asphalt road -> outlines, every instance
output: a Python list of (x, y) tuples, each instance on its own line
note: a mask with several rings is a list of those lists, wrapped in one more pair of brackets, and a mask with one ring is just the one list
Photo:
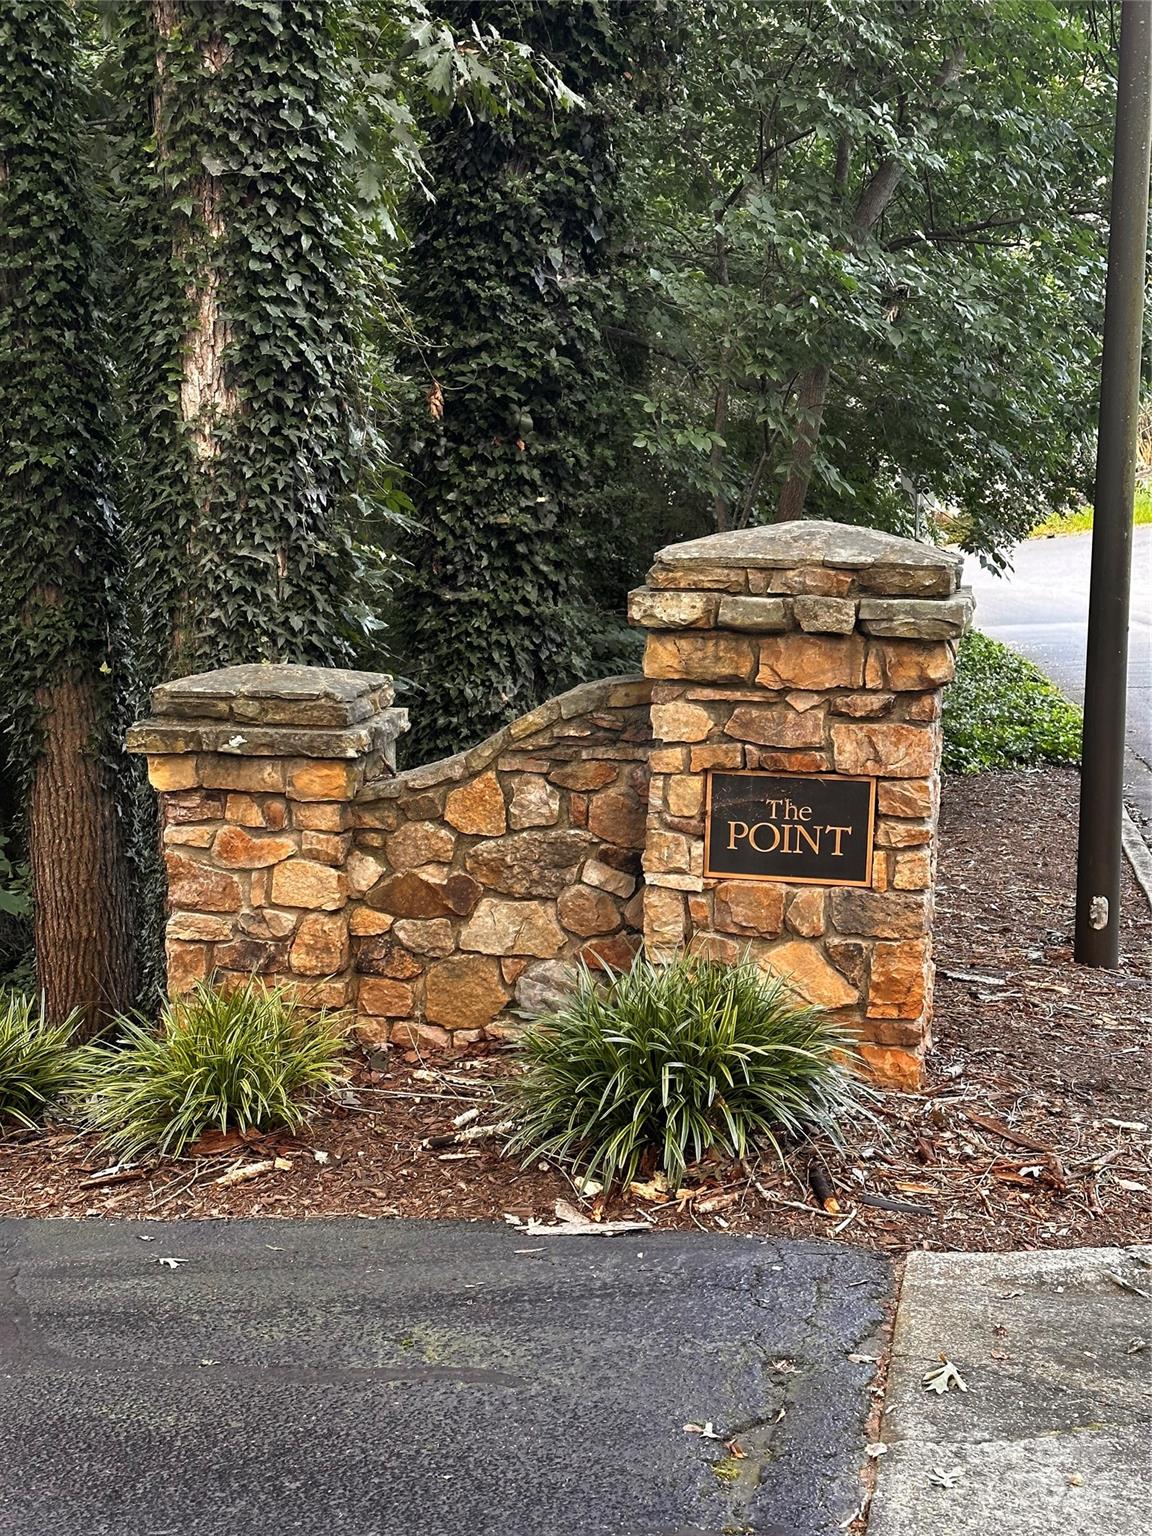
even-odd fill
[[(884, 1259), (838, 1245), (672, 1234), (584, 1238), (539, 1236), (481, 1224), (353, 1221), (154, 1223), (0, 1221), (0, 1530), (7, 1536), (585, 1536), (830, 1536), (848, 1523), (859, 1501), (863, 1435), (874, 1365), (851, 1355), (871, 1355), (891, 1277)], [(722, 1443), (683, 1429), (711, 1421), (720, 1437), (737, 1437), (745, 1458), (729, 1459)]]
[[(1025, 541), (1013, 551), (1013, 571), (1004, 578), (987, 573), (970, 556), (964, 577), (976, 594), (976, 627), (1028, 656), (1075, 702), (1083, 703), (1091, 547), (1091, 533)], [(1152, 525), (1134, 528), (1128, 680), (1127, 736), (1132, 784), (1152, 775)], [(1142, 802), (1149, 788), (1142, 782), (1138, 797)]]

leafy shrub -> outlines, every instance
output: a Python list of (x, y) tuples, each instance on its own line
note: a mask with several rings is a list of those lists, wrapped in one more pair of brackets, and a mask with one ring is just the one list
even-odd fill
[(204, 985), (165, 1005), (158, 1028), (142, 1017), (122, 1019), (119, 1040), (85, 1047), (82, 1072), (87, 1123), (102, 1133), (103, 1144), (127, 1161), (149, 1152), (175, 1156), (209, 1129), (242, 1131), (297, 1126), (306, 1118), (310, 1097), (338, 1081), (344, 1037), (336, 1019), (326, 1014), (307, 1013), (282, 992), (254, 982), (229, 995)]
[(815, 1009), (798, 1005), (780, 981), (770, 980), (749, 963), (732, 966), (688, 956), (664, 967), (640, 959), (629, 972), (601, 981), (582, 969), (572, 996), (559, 1010), (532, 1020), (517, 1049), (524, 1072), (513, 1081), (511, 1112), (518, 1123), (509, 1150), (572, 1161), (608, 1183), (634, 1178), (646, 1149), (654, 1148), (671, 1183), (679, 1182), (689, 1159), (697, 1160), (712, 1147), (738, 1158), (761, 1141), (777, 1148), (776, 1134), (818, 1130), (837, 1137), (837, 1117), (854, 1103), (857, 1089), (845, 1059), (854, 1046), (851, 1033)]
[(1044, 763), (1073, 764), (1080, 761), (1082, 715), (1037, 668), (1009, 648), (975, 631), (961, 641), (955, 681), (946, 692), (943, 709), (944, 737), (943, 766), (947, 772), (967, 774), (991, 770), (1037, 766)]
[(0, 995), (0, 1122), (13, 1121), (26, 1128), (32, 1128), (50, 1102), (67, 1092), (74, 1083), (77, 1053), (70, 1043), (77, 1021), (74, 1015), (57, 1024), (46, 1022), (41, 1009), (32, 996), (12, 992)]

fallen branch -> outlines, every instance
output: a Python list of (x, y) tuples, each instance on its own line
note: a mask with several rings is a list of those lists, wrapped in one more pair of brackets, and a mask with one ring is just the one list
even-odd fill
[(511, 1119), (483, 1126), (469, 1126), (451, 1133), (429, 1137), (421, 1141), (420, 1146), (425, 1149), (437, 1150), (469, 1142), (506, 1134), (513, 1129), (514, 1123)]

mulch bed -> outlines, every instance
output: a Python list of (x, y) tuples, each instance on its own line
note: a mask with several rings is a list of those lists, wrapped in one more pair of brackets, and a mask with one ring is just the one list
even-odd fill
[(1080, 968), (1072, 963), (1071, 936), (1078, 783), (1074, 771), (1049, 769), (948, 781), (944, 798), (936, 926), (938, 971), (934, 1047), (927, 1086), (918, 1094), (884, 1093), (873, 1104), (874, 1120), (854, 1125), (846, 1154), (820, 1144), (789, 1149), (785, 1168), (767, 1157), (748, 1169), (717, 1164), (697, 1169), (680, 1196), (582, 1199), (564, 1173), (540, 1163), (524, 1169), (500, 1155), (498, 1137), (444, 1144), (460, 1115), (467, 1131), (499, 1121), (498, 1089), (509, 1063), (502, 1047), (446, 1066), (412, 1060), (359, 1065), (345, 1102), (328, 1108), (299, 1136), (209, 1140), (202, 1154), (146, 1170), (111, 1170), (91, 1139), (61, 1125), (0, 1139), (0, 1214), (21, 1216), (202, 1217), (398, 1216), (554, 1222), (557, 1200), (598, 1219), (760, 1234), (829, 1236), (896, 1254), (915, 1247), (979, 1250), (1145, 1242), (1152, 1227), (1152, 1138), (1146, 1079), (1152, 1033), (1152, 911), (1125, 866), (1123, 966), (1114, 972)]

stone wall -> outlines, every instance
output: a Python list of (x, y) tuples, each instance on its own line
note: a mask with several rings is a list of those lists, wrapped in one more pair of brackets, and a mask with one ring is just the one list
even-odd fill
[[(646, 586), (631, 594), (630, 617), (649, 632), (643, 667), (652, 684), (652, 771), (645, 859), (645, 945), (650, 956), (669, 955), (686, 946), (732, 961), (746, 953), (766, 969), (787, 977), (800, 994), (853, 1026), (878, 1077), (915, 1083), (929, 1036), (935, 833), (940, 788), (941, 688), (953, 677), (956, 640), (970, 622), (971, 596), (957, 591), (961, 561), (951, 553), (865, 530), (812, 522), (741, 531), (661, 550)], [(875, 777), (877, 812), (870, 889), (704, 877), (704, 811), (708, 772), (725, 769)]]

